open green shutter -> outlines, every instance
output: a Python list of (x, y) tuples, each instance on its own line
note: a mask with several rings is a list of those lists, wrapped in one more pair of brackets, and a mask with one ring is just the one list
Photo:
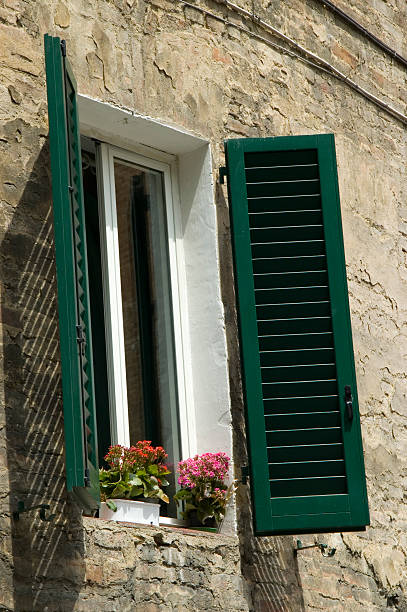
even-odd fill
[(225, 144), (229, 195), (232, 223), (243, 376), (245, 391), (251, 486), (256, 534), (363, 530), (369, 521), (346, 277), (334, 140), (332, 135), (227, 140)]
[(73, 491), (86, 509), (91, 510), (98, 508), (99, 497), (97, 441), (92, 356), (89, 298), (86, 252), (85, 221), (83, 197), (80, 140), (76, 96), (76, 84), (65, 51), (65, 42), (45, 34), (45, 48), (52, 182), (58, 298), (65, 438), (67, 489)]

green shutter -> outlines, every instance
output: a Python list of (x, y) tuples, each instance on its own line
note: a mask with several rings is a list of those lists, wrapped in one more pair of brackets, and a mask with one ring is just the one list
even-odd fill
[[(245, 391), (251, 491), (257, 535), (327, 531), (363, 530), (369, 521), (346, 277), (334, 140), (333, 135), (230, 140), (225, 143), (229, 194), (232, 224), (243, 377)], [(345, 399), (345, 389), (349, 385), (353, 398), (353, 419)]]
[(97, 509), (99, 501), (97, 442), (92, 356), (89, 297), (86, 252), (85, 223), (83, 197), (80, 142), (76, 95), (76, 84), (65, 51), (65, 42), (45, 34), (45, 51), (51, 162), (57, 278), (65, 439), (67, 489), (74, 492), (83, 506), (89, 510)]

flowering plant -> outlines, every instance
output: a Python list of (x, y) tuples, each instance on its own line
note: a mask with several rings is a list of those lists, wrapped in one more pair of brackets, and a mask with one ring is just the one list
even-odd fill
[(178, 467), (179, 475), (178, 482), (182, 487), (173, 498), (184, 503), (183, 518), (189, 518), (196, 513), (198, 519), (202, 525), (212, 518), (218, 524), (222, 521), (225, 514), (227, 504), (234, 489), (234, 483), (228, 488), (224, 481), (229, 471), (229, 457), (223, 452), (216, 453), (205, 453), (179, 462)]
[(104, 458), (109, 465), (109, 469), (100, 469), (99, 476), (101, 495), (101, 499), (106, 502), (110, 509), (116, 511), (116, 505), (111, 500), (115, 498), (133, 500), (141, 497), (148, 498), (157, 497), (167, 503), (169, 499), (162, 488), (169, 484), (165, 478), (170, 472), (164, 462), (168, 456), (162, 447), (152, 447), (150, 441), (144, 440), (129, 448), (119, 445), (110, 446), (108, 452)]

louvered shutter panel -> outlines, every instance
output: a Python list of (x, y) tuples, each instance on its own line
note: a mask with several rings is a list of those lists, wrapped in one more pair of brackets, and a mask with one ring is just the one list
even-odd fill
[(74, 492), (85, 509), (92, 510), (98, 508), (99, 498), (97, 440), (92, 359), (89, 296), (87, 269), (85, 227), (82, 180), (80, 139), (76, 101), (76, 84), (65, 51), (65, 43), (58, 38), (45, 35), (45, 50), (51, 161), (58, 299), (65, 439), (67, 489)]
[(231, 212), (243, 377), (245, 391), (251, 489), (256, 534), (362, 530), (369, 522), (346, 277), (334, 142), (333, 135), (230, 140), (225, 142), (229, 196)]

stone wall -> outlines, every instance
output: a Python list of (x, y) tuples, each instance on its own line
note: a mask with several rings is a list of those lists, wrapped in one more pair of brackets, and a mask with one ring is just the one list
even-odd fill
[[(287, 44), (213, 0), (190, 1), (222, 18), (224, 22), (174, 0), (5, 0), (0, 3), (0, 209), (2, 306), (0, 476), (0, 610), (166, 610), (245, 610), (266, 611), (407, 609), (407, 514), (405, 502), (407, 471), (407, 385), (404, 364), (406, 351), (407, 225), (405, 166), (406, 126), (332, 76), (271, 44)], [(335, 132), (363, 437), (372, 525), (365, 533), (303, 537), (304, 544), (320, 540), (338, 548), (334, 557), (323, 558), (316, 548), (294, 554), (294, 537), (252, 538), (250, 504), (244, 486), (238, 494), (239, 539), (220, 536), (194, 536), (166, 530), (135, 529), (82, 519), (74, 505), (67, 500), (64, 487), (63, 438), (59, 365), (43, 39), (44, 32), (64, 37), (81, 93), (184, 127), (211, 141), (215, 171), (223, 162), (223, 138), (238, 136), (261, 136)], [(239, 1), (251, 10), (402, 113), (406, 113), (406, 69), (313, 0)], [(219, 186), (216, 191), (223, 283), (222, 287), (228, 335), (236, 465), (246, 458), (226, 191)], [(407, 55), (404, 33), (407, 7), (403, 0), (344, 3), (337, 3), (401, 54)], [(17, 502), (50, 503), (55, 519), (45, 524), (27, 514), (11, 528), (10, 514)]]
[(105, 610), (122, 612), (133, 610), (156, 612), (200, 610), (249, 610), (247, 587), (241, 576), (239, 550), (237, 537), (163, 528), (148, 528), (132, 527), (94, 519), (84, 519), (86, 548), (85, 563), (85, 582), (75, 609), (100, 611)]

